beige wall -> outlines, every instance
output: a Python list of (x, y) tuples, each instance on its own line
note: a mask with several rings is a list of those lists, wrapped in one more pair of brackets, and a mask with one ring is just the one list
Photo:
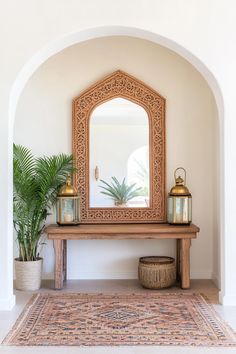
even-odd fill
[[(39, 68), (28, 83), (21, 97), (17, 110), (14, 137), (15, 142), (28, 146), (38, 155), (71, 152), (71, 102), (73, 98), (97, 80), (117, 69), (124, 70), (142, 80), (159, 92), (166, 100), (167, 166), (167, 192), (173, 184), (173, 170), (180, 165), (187, 169), (187, 184), (193, 196), (193, 221), (201, 227), (201, 233), (198, 239), (193, 241), (191, 252), (191, 269), (192, 277), (201, 278), (207, 278), (212, 277), (213, 269), (213, 207), (215, 191), (212, 183), (215, 172), (214, 155), (216, 150), (214, 135), (216, 121), (215, 114), (215, 104), (210, 91), (205, 81), (193, 67), (183, 59), (171, 51), (147, 41), (125, 37), (110, 37), (86, 42), (73, 46), (54, 56)], [(100, 241), (84, 241), (76, 242), (70, 241), (69, 246), (69, 278), (131, 278), (136, 276), (137, 258), (142, 255), (153, 254), (156, 247), (156, 254), (174, 255), (174, 245), (172, 241)], [(49, 242), (43, 251), (45, 259), (44, 271), (46, 276), (51, 277), (53, 265), (53, 251), (52, 246)]]

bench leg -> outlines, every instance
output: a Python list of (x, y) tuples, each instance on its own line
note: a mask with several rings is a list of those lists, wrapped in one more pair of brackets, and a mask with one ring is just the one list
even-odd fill
[(181, 276), (180, 273), (181, 272), (180, 267), (180, 239), (177, 239), (176, 242), (176, 280), (179, 281), (180, 281)]
[(190, 288), (190, 251), (191, 239), (181, 239), (180, 242), (180, 260), (181, 280), (181, 287), (182, 289), (186, 289)]
[(63, 270), (63, 258), (64, 260), (63, 253), (63, 240), (58, 239), (54, 239), (53, 242), (54, 246), (55, 258), (54, 279), (55, 285), (55, 289), (57, 289), (59, 290), (63, 288), (63, 277), (64, 279)]
[(63, 240), (63, 279), (64, 281), (67, 280), (67, 240)]

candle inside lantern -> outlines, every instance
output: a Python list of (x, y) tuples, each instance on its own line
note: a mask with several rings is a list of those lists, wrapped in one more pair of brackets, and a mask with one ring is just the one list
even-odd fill
[(64, 222), (72, 222), (73, 220), (73, 215), (69, 213), (65, 213), (64, 216)]

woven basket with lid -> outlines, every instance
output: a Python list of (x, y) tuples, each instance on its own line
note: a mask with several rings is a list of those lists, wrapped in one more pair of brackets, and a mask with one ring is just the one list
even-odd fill
[(151, 256), (147, 257), (141, 257), (139, 260), (138, 272), (138, 276), (139, 280), (143, 287), (151, 289), (157, 289), (166, 288), (171, 286), (175, 283), (176, 277), (176, 269), (175, 262), (174, 258), (170, 257), (162, 256)]

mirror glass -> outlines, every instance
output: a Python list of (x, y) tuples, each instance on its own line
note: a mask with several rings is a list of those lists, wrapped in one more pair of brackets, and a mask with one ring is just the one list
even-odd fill
[(101, 207), (122, 208), (126, 207), (133, 208), (144, 208), (150, 206), (150, 183), (149, 160), (149, 121), (147, 113), (142, 107), (128, 100), (121, 98), (114, 98), (96, 107), (91, 114), (89, 122), (89, 207)]

